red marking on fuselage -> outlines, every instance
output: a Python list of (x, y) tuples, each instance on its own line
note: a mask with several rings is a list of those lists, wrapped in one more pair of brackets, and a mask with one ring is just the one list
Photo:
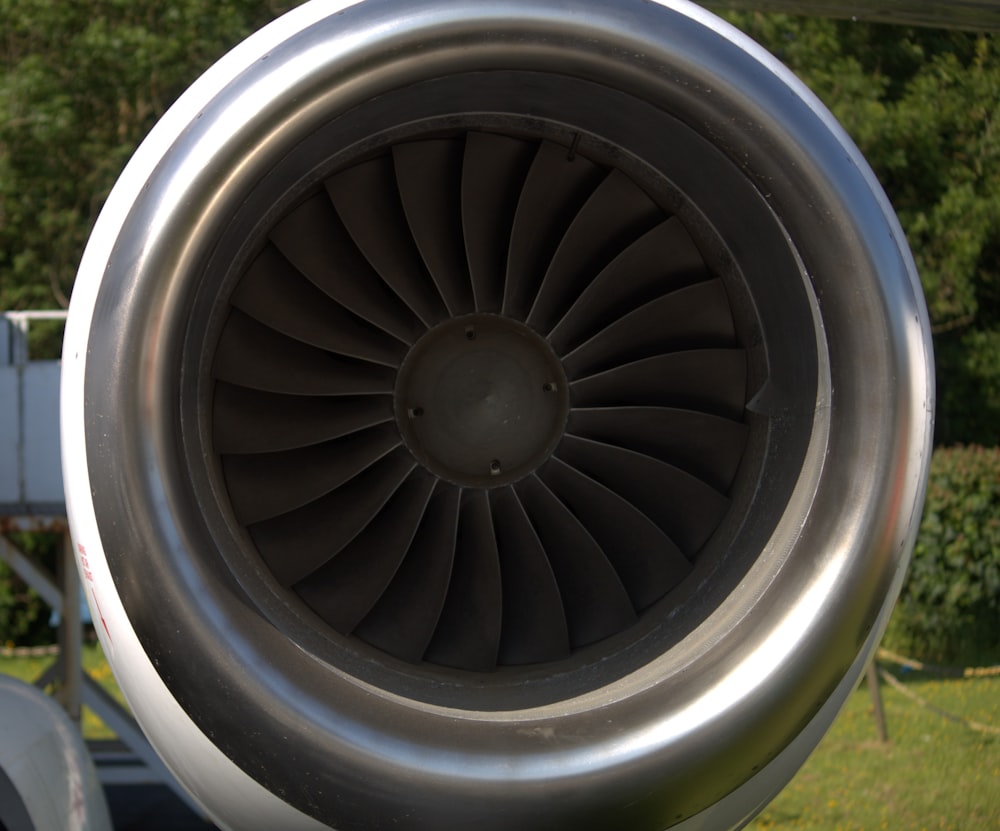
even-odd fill
[(102, 625), (108, 637), (109, 642), (113, 642), (111, 635), (102, 611), (99, 604), (96, 593), (92, 586), (91, 591), (95, 606)]

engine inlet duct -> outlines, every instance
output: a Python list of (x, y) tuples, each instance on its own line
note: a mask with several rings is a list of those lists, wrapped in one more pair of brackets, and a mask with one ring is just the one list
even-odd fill
[(876, 646), (905, 572), (925, 485), (933, 412), (932, 361), (924, 299), (901, 231), (872, 173), (830, 115), (785, 69), (732, 28), (694, 5), (660, 2), (371, 0), (355, 5), (313, 0), (257, 33), (208, 70), (153, 129), (108, 199), (81, 264), (64, 346), (63, 448), (71, 526), (102, 642), (135, 715), (170, 768), (221, 826), (239, 829), (739, 829), (784, 786), (829, 726)]

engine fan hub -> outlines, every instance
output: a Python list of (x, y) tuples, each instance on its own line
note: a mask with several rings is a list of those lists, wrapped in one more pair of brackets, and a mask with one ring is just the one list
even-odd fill
[(408, 448), (424, 467), (446, 481), (469, 487), (495, 487), (519, 480), (548, 459), (564, 434), (569, 404), (568, 385), (560, 362), (549, 344), (529, 327), (513, 319), (494, 314), (472, 314), (449, 319), (428, 331), (411, 349), (398, 372), (394, 398), (397, 423)]

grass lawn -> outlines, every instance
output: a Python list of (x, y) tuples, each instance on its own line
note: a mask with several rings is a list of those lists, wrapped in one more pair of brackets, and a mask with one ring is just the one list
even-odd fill
[[(863, 685), (854, 694), (824, 740), (791, 783), (749, 827), (755, 831), (915, 831), (1000, 831), (1000, 734), (977, 732), (927, 709), (883, 683), (882, 692), (890, 742), (883, 744), (878, 741), (868, 688)], [(906, 687), (932, 705), (957, 716), (1000, 729), (1000, 677), (962, 680), (908, 680)]]
[[(110, 668), (105, 659), (98, 643), (84, 645), (83, 660), (84, 670), (124, 706), (124, 699), (119, 690)], [(0, 673), (13, 676), (30, 683), (35, 682), (55, 660), (55, 657), (0, 657)], [(88, 739), (105, 739), (114, 737), (114, 733), (109, 730), (93, 711), (84, 706), (82, 713), (82, 725), (84, 737)]]
[[(890, 686), (881, 686), (890, 740), (885, 744), (878, 742), (868, 689), (863, 684), (852, 696), (828, 735), (792, 782), (748, 829), (761, 831), (1000, 831), (1000, 734), (979, 732), (919, 705)], [(906, 688), (936, 707), (963, 718), (1000, 729), (1000, 678), (941, 680), (911, 678)], [(0, 671), (30, 681), (38, 677), (54, 658), (0, 658)], [(97, 645), (84, 648), (85, 669), (121, 701), (120, 693)], [(86, 738), (105, 738), (112, 735), (94, 714), (84, 709), (83, 727)]]

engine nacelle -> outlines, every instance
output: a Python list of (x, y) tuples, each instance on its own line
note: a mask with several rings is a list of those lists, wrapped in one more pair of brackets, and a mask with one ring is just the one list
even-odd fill
[(62, 397), (64, 472), (73, 535), (100, 639), (135, 715), (168, 766), (220, 824), (237, 829), (723, 829), (740, 827), (783, 787), (819, 740), (872, 656), (905, 572), (924, 492), (934, 405), (927, 313), (903, 234), (870, 169), (826, 109), (778, 63), (722, 21), (688, 3), (591, 0), (368, 0), (357, 5), (316, 0), (279, 19), (221, 59), (171, 109), (143, 143), (108, 199), (82, 262), (66, 332)]

